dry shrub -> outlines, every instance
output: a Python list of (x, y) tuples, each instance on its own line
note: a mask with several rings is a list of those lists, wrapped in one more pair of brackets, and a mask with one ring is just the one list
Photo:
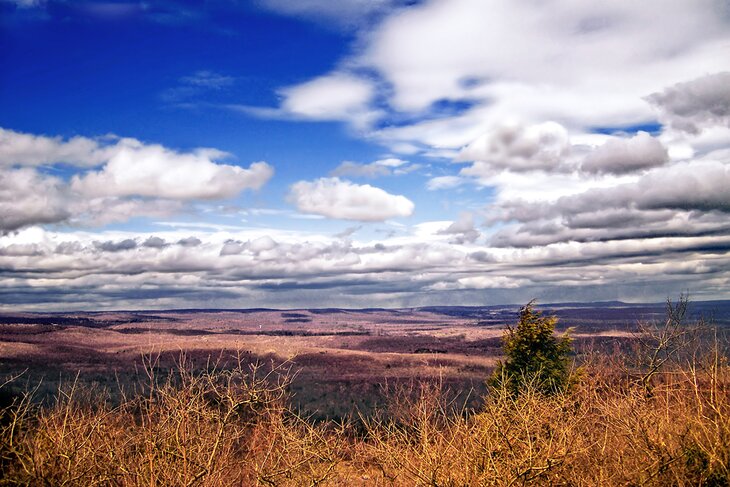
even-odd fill
[(488, 398), (482, 409), (471, 414), (457, 414), (445, 407), (436, 390), (426, 390), (414, 400), (398, 399), (400, 411), (396, 419), (367, 421), (370, 463), (386, 485), (473, 486), (559, 485), (612, 486), (639, 485), (726, 486), (730, 477), (730, 367), (719, 353), (710, 353), (705, 360), (652, 374), (652, 394), (647, 394), (646, 384), (627, 375), (622, 378), (598, 364), (586, 364), (580, 381), (572, 390), (549, 396), (542, 394), (536, 384), (522, 384), (522, 394), (516, 398), (504, 391)]
[(576, 486), (729, 486), (730, 473), (730, 370), (721, 339), (707, 340), (687, 354), (675, 354), (671, 339), (655, 342), (669, 348), (653, 356), (670, 357), (658, 367), (640, 369), (625, 366), (627, 358), (594, 355), (583, 367), (583, 373), (572, 388), (546, 397), (535, 383), (521, 384), (519, 397), (502, 390), (488, 396), (479, 411), (466, 410), (437, 384), (422, 383), (394, 389), (389, 408), (363, 420), (363, 429), (356, 435), (354, 429), (331, 422), (316, 424), (295, 414), (288, 405), (289, 375), (280, 369), (260, 366), (223, 368), (213, 364), (197, 372), (183, 361), (176, 373), (164, 378), (155, 375), (155, 363), (148, 363), (146, 385), (114, 406), (102, 391), (85, 389), (73, 384), (59, 392), (55, 405), (47, 407), (34, 406), (29, 393), (4, 412), (0, 425), (2, 485), (134, 486), (231, 485), (298, 486), (302, 485), (487, 486), (563, 485)]
[(260, 366), (242, 367), (240, 360), (237, 367), (222, 369), (209, 365), (203, 372), (195, 372), (182, 359), (176, 373), (162, 380), (155, 376), (155, 363), (147, 362), (148, 380), (143, 389), (117, 406), (112, 406), (99, 391), (84, 390), (75, 384), (59, 391), (55, 404), (46, 408), (34, 406), (29, 395), (19, 399), (7, 412), (9, 420), (2, 428), (3, 478), (0, 483), (8, 485), (58, 485), (81, 486), (104, 485), (143, 486), (214, 485), (317, 485), (332, 475), (339, 458), (332, 452), (338, 442), (330, 442), (324, 428), (311, 425), (288, 409), (286, 400), (289, 375), (275, 368), (266, 371)]
[(442, 400), (438, 391), (427, 388), (416, 399), (400, 402), (401, 413), (398, 421), (368, 421), (372, 460), (387, 481), (395, 485), (461, 486), (482, 485), (516, 485), (542, 478), (547, 478), (576, 451), (580, 449), (574, 429), (569, 425), (578, 418), (573, 398), (565, 394), (543, 396), (537, 387), (526, 387), (519, 399), (512, 397), (505, 388), (500, 395), (489, 398), (481, 411), (471, 414), (461, 410), (456, 415), (451, 403)]

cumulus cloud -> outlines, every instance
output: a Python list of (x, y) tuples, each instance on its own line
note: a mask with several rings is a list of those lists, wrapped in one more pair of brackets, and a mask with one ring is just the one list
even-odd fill
[(67, 220), (71, 215), (66, 205), (67, 196), (67, 189), (60, 178), (42, 175), (32, 168), (22, 168), (13, 170), (0, 170), (0, 232), (12, 231), (26, 226), (51, 223), (57, 223)]
[(247, 247), (250, 250), (255, 253), (259, 253), (265, 251), (273, 249), (277, 246), (277, 242), (273, 240), (270, 236), (265, 235), (248, 242)]
[(648, 96), (647, 100), (659, 108), (664, 119), (675, 128), (692, 133), (696, 133), (709, 126), (718, 125), (730, 126), (730, 72), (720, 72), (670, 86), (661, 91)]
[(150, 236), (141, 244), (145, 247), (156, 248), (163, 248), (169, 245), (165, 240), (159, 237), (155, 236)]
[(220, 251), (219, 255), (222, 256), (236, 255), (240, 254), (244, 251), (246, 247), (242, 242), (236, 241), (231, 240), (224, 243)]
[(508, 170), (516, 172), (539, 170), (552, 171), (559, 170), (564, 163), (570, 149), (568, 134), (565, 128), (554, 122), (547, 122), (529, 126), (517, 123), (505, 124), (496, 127), (480, 137), (463, 149), (456, 160), (463, 161), (476, 161), (474, 165), (463, 170), (462, 174), (469, 176), (482, 176), (502, 170)]
[(290, 187), (289, 199), (300, 211), (337, 219), (364, 221), (383, 221), (390, 218), (411, 216), (415, 205), (403, 195), (393, 195), (379, 188), (368, 185), (360, 185), (336, 178), (321, 178), (314, 181), (301, 181), (294, 184)]
[(0, 127), (0, 166), (34, 166), (61, 163), (84, 167), (91, 167), (99, 165), (105, 161), (115, 150), (114, 144), (103, 144), (110, 139), (94, 139), (78, 136), (65, 140), (61, 137), (52, 137), (18, 132)]
[(273, 174), (273, 168), (264, 162), (253, 163), (248, 169), (230, 165), (215, 163), (216, 160), (228, 156), (224, 153), (213, 149), (199, 149), (191, 153), (180, 153), (158, 145), (147, 145), (135, 140), (128, 140), (110, 159), (101, 170), (89, 172), (81, 176), (75, 176), (71, 183), (72, 189), (82, 194), (93, 196), (129, 196), (133, 195), (174, 199), (217, 199), (233, 197), (245, 189), (258, 189), (270, 179)]
[(646, 132), (640, 132), (636, 135), (626, 139), (613, 139), (608, 141), (586, 157), (581, 166), (581, 170), (590, 173), (604, 173), (623, 174), (643, 170), (662, 165), (668, 161), (668, 152), (661, 142)]
[[(580, 194), (563, 197), (557, 200), (554, 205), (536, 204), (534, 214), (540, 216), (556, 212), (560, 214), (574, 214), (608, 208), (669, 209), (730, 212), (730, 193), (726, 189), (730, 183), (730, 165), (717, 161), (696, 161), (689, 163), (684, 162), (651, 171), (641, 177), (637, 182), (620, 185), (613, 187), (589, 190)], [(529, 218), (529, 212), (522, 214)], [(538, 206), (542, 206), (542, 211), (538, 211)]]
[(452, 242), (457, 244), (472, 243), (476, 241), (481, 236), (480, 232), (475, 229), (473, 214), (470, 212), (462, 212), (457, 220), (444, 229), (439, 231), (438, 234), (445, 235), (454, 235)]
[[(145, 144), (135, 139), (108, 137), (97, 139), (77, 137), (66, 140), (0, 129), (0, 231), (5, 232), (32, 225), (58, 223), (77, 225), (101, 225), (128, 220), (136, 216), (168, 216), (182, 210), (187, 201), (232, 198), (247, 189), (258, 189), (273, 176), (273, 168), (265, 162), (257, 162), (246, 168), (216, 162), (229, 155), (214, 149), (199, 149), (192, 152), (183, 153), (155, 144)], [(80, 166), (68, 181), (39, 170), (34, 166), (47, 165), (53, 167), (59, 163)]]
[(605, 240), (636, 238), (660, 238), (679, 235), (709, 235), (726, 233), (728, 229), (726, 214), (730, 212), (730, 194), (726, 189), (730, 183), (730, 165), (713, 159), (678, 163), (649, 170), (635, 181), (602, 188), (595, 188), (549, 201), (529, 202), (522, 200), (504, 200), (491, 209), (492, 218), (498, 215), (500, 220), (521, 222), (498, 230), (492, 237), (492, 244), (500, 246), (535, 246), (548, 245), (555, 242)]
[[(635, 200), (640, 207), (647, 208), (672, 208), (690, 210), (710, 211), (715, 210), (726, 212), (730, 212), (730, 164), (717, 161), (699, 161), (691, 163), (682, 163), (669, 167), (665, 170), (649, 173), (637, 183)], [(620, 193), (622, 188), (615, 190)]]
[(180, 245), (184, 247), (195, 247), (201, 244), (202, 242), (199, 238), (192, 236), (188, 237), (186, 237), (181, 239), (176, 242)]
[(113, 241), (94, 242), (95, 247), (99, 250), (105, 252), (118, 252), (122, 251), (131, 250), (137, 248), (137, 242), (133, 239), (126, 239), (117, 242)]
[(255, 162), (247, 169), (236, 166), (217, 163), (219, 159), (228, 158), (229, 154), (213, 149), (198, 149), (192, 152), (182, 153), (157, 144), (145, 144), (137, 139), (108, 137), (104, 139), (76, 137), (64, 141), (61, 137), (49, 137), (17, 132), (0, 128), (0, 164), (11, 166), (32, 166), (63, 163), (81, 166), (103, 166), (100, 170), (74, 175), (70, 189), (91, 196), (143, 196), (176, 199), (211, 199), (231, 197), (246, 189), (258, 189), (270, 179), (274, 170), (264, 162)]

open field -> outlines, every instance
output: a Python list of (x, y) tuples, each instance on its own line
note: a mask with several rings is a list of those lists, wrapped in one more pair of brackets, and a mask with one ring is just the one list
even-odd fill
[[(201, 366), (209, 359), (229, 360), (238, 355), (243, 361), (281, 365), (295, 374), (291, 387), (295, 406), (316, 418), (341, 417), (356, 409), (368, 413), (382, 398), (383, 387), (409, 381), (437, 380), (458, 393), (472, 405), (476, 405), (485, 392), (485, 381), (499, 356), (504, 325), (516, 322), (519, 306), (494, 307), (441, 307), (387, 310), (383, 309), (205, 310), (74, 313), (4, 313), (0, 317), (0, 373), (7, 375), (28, 369), (18, 387), (31, 385), (43, 379), (41, 392), (52, 394), (60, 380), (68, 382), (78, 371), (83, 381), (115, 387), (115, 382), (127, 383), (133, 379), (144, 356), (159, 357), (161, 367), (171, 368), (182, 352)], [(665, 305), (626, 305), (619, 302), (587, 305), (545, 305), (545, 312), (559, 316), (559, 331), (571, 326), (576, 350), (590, 349), (608, 353), (630, 343), (637, 323), (660, 320), (664, 315)], [(692, 317), (704, 316), (722, 328), (730, 326), (730, 301), (692, 303)]]

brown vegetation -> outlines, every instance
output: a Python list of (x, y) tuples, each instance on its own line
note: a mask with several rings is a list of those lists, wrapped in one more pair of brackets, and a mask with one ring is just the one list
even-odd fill
[(176, 372), (160, 377), (153, 362), (146, 363), (147, 381), (113, 405), (102, 392), (72, 385), (59, 391), (55, 404), (42, 407), (23, 396), (3, 412), (1, 436), (2, 485), (117, 485), (121, 486), (236, 485), (298, 486), (302, 485), (489, 486), (554, 485), (677, 485), (728, 486), (730, 475), (730, 368), (721, 340), (700, 339), (707, 330), (686, 325), (678, 314), (671, 314), (660, 326), (642, 328), (638, 347), (632, 355), (583, 354), (581, 372), (570, 388), (551, 395), (542, 394), (537, 384), (523, 383), (520, 396), (494, 391), (477, 410), (466, 409), (437, 383), (413, 383), (390, 388), (390, 404), (373, 415), (361, 416), (344, 423), (312, 421), (297, 414), (288, 404), (289, 372), (273, 366), (209, 364), (199, 370), (182, 359)]

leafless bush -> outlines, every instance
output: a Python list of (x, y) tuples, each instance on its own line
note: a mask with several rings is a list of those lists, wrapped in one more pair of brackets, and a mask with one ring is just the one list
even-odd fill
[(19, 399), (8, 410), (9, 422), (2, 427), (4, 478), (0, 483), (11, 485), (146, 485), (245, 485), (259, 483), (270, 485), (316, 485), (331, 476), (339, 458), (332, 452), (337, 442), (330, 442), (325, 431), (304, 421), (288, 409), (286, 399), (289, 376), (277, 367), (266, 371), (258, 365), (220, 369), (214, 364), (199, 372), (193, 371), (182, 359), (176, 372), (161, 382), (155, 374), (154, 361), (148, 361), (145, 368), (148, 378), (143, 394), (124, 400), (121, 405), (112, 407), (100, 391), (82, 389), (75, 383), (59, 390), (55, 405), (45, 408), (33, 405), (29, 394)]

